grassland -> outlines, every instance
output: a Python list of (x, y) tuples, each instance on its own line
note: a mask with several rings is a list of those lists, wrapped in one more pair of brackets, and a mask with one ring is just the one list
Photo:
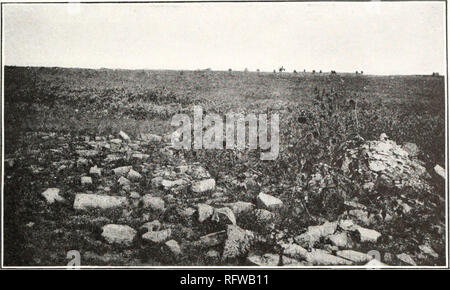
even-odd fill
[[(206, 112), (279, 113), (281, 152), (279, 160), (260, 162), (257, 152), (246, 152), (239, 158), (227, 151), (215, 151), (183, 152), (187, 160), (204, 165), (218, 183), (224, 186), (227, 178), (240, 179), (251, 170), (259, 173), (258, 184), (281, 196), (285, 190), (299, 185), (298, 176), (311, 176), (315, 164), (323, 163), (334, 166), (336, 161), (336, 148), (358, 135), (367, 140), (377, 140), (382, 132), (398, 143), (413, 142), (420, 148), (419, 158), (423, 161), (429, 173), (436, 164), (445, 165), (445, 87), (444, 77), (428, 76), (381, 76), (346, 74), (274, 73), (252, 72), (107, 70), (48, 68), (5, 67), (4, 104), (5, 159), (15, 155), (23, 148), (45, 150), (52, 147), (47, 144), (39, 144), (39, 139), (29, 137), (29, 132), (41, 132), (75, 136), (101, 136), (116, 135), (121, 130), (127, 132), (133, 138), (142, 133), (151, 133), (164, 136), (172, 132), (170, 121), (173, 115), (180, 112), (191, 113), (192, 105), (201, 105)], [(37, 196), (45, 185), (51, 185), (50, 180), (35, 180), (27, 173), (6, 168), (4, 176), (11, 176), (5, 189), (6, 212), (7, 244), (21, 252), (25, 246), (16, 241), (48, 240), (49, 236), (42, 237), (26, 236), (28, 232), (19, 230), (34, 213), (31, 196)], [(32, 242), (34, 251), (28, 250), (28, 256), (39, 256), (41, 260), (28, 262), (10, 253), (11, 263), (34, 264), (49, 263), (61, 260), (42, 257), (51, 255), (47, 252), (37, 253), (38, 244)], [(437, 195), (444, 197), (444, 183), (434, 176), (431, 183)], [(414, 222), (423, 217), (408, 217), (408, 227), (417, 232), (423, 231), (424, 226), (414, 227)], [(240, 193), (240, 198), (252, 200), (254, 193), (249, 190)], [(322, 98), (334, 98), (332, 108), (317, 99)], [(430, 219), (442, 219), (444, 211), (442, 207)], [(442, 239), (437, 242), (441, 259), (444, 248)], [(390, 244), (383, 246), (393, 252), (397, 246)], [(309, 133), (314, 136), (312, 140), (303, 138)], [(417, 234), (411, 234), (411, 239), (418, 239)], [(21, 217), (14, 211), (25, 212)], [(441, 260), (431, 262), (441, 264)]]

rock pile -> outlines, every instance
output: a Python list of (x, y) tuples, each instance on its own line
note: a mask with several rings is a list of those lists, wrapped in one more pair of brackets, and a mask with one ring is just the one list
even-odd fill
[[(27, 152), (34, 156), (46, 156), (27, 167), (31, 174), (46, 180), (39, 197), (49, 211), (56, 210), (56, 204), (61, 203), (58, 220), (51, 223), (61, 225), (57, 232), (66, 232), (65, 238), (76, 237), (90, 249), (83, 254), (93, 264), (106, 264), (117, 260), (127, 264), (186, 263), (196, 263), (200, 265), (241, 264), (269, 266), (354, 265), (374, 264), (373, 256), (366, 252), (366, 248), (376, 248), (387, 235), (374, 228), (379, 220), (377, 216), (370, 214), (368, 206), (342, 196), (332, 203), (340, 203), (344, 212), (336, 217), (309, 226), (298, 234), (286, 239), (271, 239), (273, 233), (276, 237), (285, 235), (283, 229), (276, 228), (276, 219), (288, 201), (266, 190), (258, 191), (254, 196), (242, 198), (237, 193), (229, 191), (222, 180), (216, 180), (202, 164), (186, 162), (182, 154), (163, 142), (163, 137), (144, 133), (137, 141), (122, 131), (116, 136), (81, 137), (75, 140), (71, 136), (46, 135), (44, 140), (51, 145), (58, 144), (57, 148), (43, 152)], [(349, 177), (357, 175), (362, 178), (369, 192), (381, 184), (388, 188), (398, 188), (411, 187), (418, 190), (430, 190), (427, 181), (428, 175), (421, 161), (417, 159), (419, 149), (413, 144), (399, 145), (383, 136), (382, 140), (362, 142), (360, 146), (346, 150), (341, 170)], [(333, 181), (322, 171), (310, 177), (309, 186), (319, 195)], [(428, 241), (424, 241), (418, 249), (424, 255), (435, 258), (439, 256)], [(411, 265), (416, 263), (411, 255), (403, 251), (390, 258)], [(26, 158), (9, 158), (9, 163), (18, 166)], [(257, 189), (256, 182), (247, 176), (245, 185)], [(415, 205), (405, 201), (402, 209), (406, 212), (411, 211)], [(40, 225), (34, 221), (31, 226), (26, 226), (30, 231)], [(48, 162), (53, 165), (47, 170), (41, 166)]]
[(345, 156), (341, 168), (344, 173), (350, 176), (360, 175), (364, 179), (369, 189), (375, 184), (381, 184), (389, 188), (395, 187), (402, 188), (408, 186), (420, 191), (431, 191), (427, 181), (430, 177), (425, 168), (424, 163), (417, 158), (418, 153), (418, 149), (416, 145), (411, 143), (407, 143), (402, 146), (395, 143), (395, 141), (389, 140), (383, 133), (379, 140), (375, 141), (365, 141), (358, 147), (349, 149), (345, 152)]

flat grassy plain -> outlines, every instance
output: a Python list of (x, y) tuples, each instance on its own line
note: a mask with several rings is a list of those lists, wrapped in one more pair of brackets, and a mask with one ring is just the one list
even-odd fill
[[(196, 71), (103, 70), (81, 69), (5, 67), (5, 124), (6, 154), (15, 148), (7, 141), (26, 131), (53, 131), (96, 134), (110, 134), (123, 130), (134, 136), (142, 132), (150, 132), (163, 135), (169, 133), (171, 116), (179, 112), (190, 112), (191, 104), (201, 105), (205, 111), (223, 114), (230, 112), (253, 112), (258, 113), (276, 110), (291, 115), (299, 114), (292, 108), (308, 110), (314, 100), (314, 89), (329, 92), (334, 89), (341, 99), (352, 99), (359, 103), (358, 119), (360, 126), (357, 131), (363, 138), (376, 139), (383, 132), (396, 141), (416, 143), (428, 156), (424, 162), (445, 165), (445, 85), (443, 77), (421, 76), (378, 76), (347, 74), (276, 73)], [(282, 129), (284, 118), (280, 118)]]
[[(209, 171), (219, 185), (226, 187), (227, 179), (242, 180), (251, 172), (256, 172), (258, 187), (267, 187), (276, 195), (282, 198), (284, 193), (308, 180), (315, 165), (322, 163), (337, 167), (339, 147), (358, 135), (366, 140), (377, 140), (382, 132), (399, 144), (406, 142), (414, 143), (420, 148), (419, 159), (423, 161), (428, 172), (432, 173), (435, 164), (445, 167), (445, 78), (440, 76), (379, 76), (336, 73), (332, 74), (207, 71), (168, 71), (52, 68), (28, 67), (5, 67), (4, 86), (4, 109), (5, 159), (26, 148), (43, 151), (53, 147), (46, 143), (39, 144), (39, 138), (28, 137), (30, 132), (89, 137), (116, 135), (122, 130), (135, 139), (142, 133), (151, 133), (164, 136), (175, 130), (170, 125), (171, 117), (177, 113), (192, 114), (192, 105), (201, 105), (206, 113), (217, 113), (223, 116), (228, 112), (253, 113), (278, 113), (280, 117), (280, 157), (273, 161), (260, 161), (258, 150), (237, 155), (229, 150), (203, 150), (182, 152), (188, 161), (200, 163)], [(52, 214), (33, 209), (33, 203), (44, 189), (53, 183), (49, 180), (35, 180), (27, 172), (5, 167), (5, 176), (11, 175), (5, 187), (5, 248), (14, 249), (7, 252), (9, 264), (46, 265), (64, 262), (65, 257), (55, 257), (51, 248), (40, 247), (55, 236), (55, 232), (32, 233), (23, 229), (25, 224), (40, 214), (48, 217), (47, 226), (51, 228), (58, 222)], [(406, 237), (403, 231), (397, 234), (406, 241), (399, 246), (392, 242), (384, 243), (382, 250), (399, 253), (410, 245), (421, 243), (429, 225), (443, 220), (444, 210), (442, 205), (438, 212), (421, 216), (409, 216), (402, 226), (411, 230)], [(442, 264), (445, 248), (442, 233), (436, 239), (435, 249), (440, 255), (439, 259), (422, 263)], [(436, 195), (444, 197), (444, 182), (433, 175), (431, 182)], [(257, 191), (239, 188), (239, 199), (253, 200)], [(66, 250), (87, 242), (78, 236), (66, 246), (55, 246)], [(296, 223), (304, 227), (318, 222), (315, 218)], [(395, 237), (394, 225), (383, 225), (389, 233)], [(190, 260), (181, 264), (196, 265), (202, 262)], [(337, 214), (331, 210), (329, 217)]]

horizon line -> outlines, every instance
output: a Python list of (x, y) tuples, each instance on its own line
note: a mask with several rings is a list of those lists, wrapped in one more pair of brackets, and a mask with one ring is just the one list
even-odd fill
[[(228, 69), (214, 69), (210, 67), (205, 68), (187, 69), (177, 68), (179, 69), (167, 68), (131, 68), (109, 67), (88, 67), (66, 66), (53, 66), (31, 65), (18, 65), (4, 64), (4, 67), (38, 68), (51, 68), (74, 69), (97, 70), (111, 70), (134, 71), (190, 71), (195, 72), (199, 71), (222, 72), (237, 72), (258, 73), (256, 72), (265, 73), (273, 73), (273, 71), (262, 70), (258, 71), (249, 69), (245, 71), (246, 68), (242, 69), (231, 69), (231, 71)], [(435, 73), (437, 73), (441, 76), (445, 76), (445, 72), (436, 71), (427, 73), (409, 73), (411, 74), (399, 73), (394, 74), (372, 73), (362, 70), (348, 71), (322, 70), (322, 74), (329, 74), (334, 71), (338, 74), (352, 74), (356, 75), (356, 71), (359, 71), (358, 75), (375, 76), (431, 76)], [(280, 72), (275, 68), (275, 73), (296, 74), (292, 70)], [(297, 74), (307, 73), (312, 74), (312, 70), (306, 70), (306, 72), (302, 70), (298, 70)], [(315, 70), (315, 74), (320, 74), (319, 70)], [(364, 72), (361, 74), (360, 72)]]

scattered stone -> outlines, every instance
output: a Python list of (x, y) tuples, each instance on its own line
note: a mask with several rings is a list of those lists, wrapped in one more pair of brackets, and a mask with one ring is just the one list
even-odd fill
[(402, 147), (407, 153), (408, 151), (409, 156), (413, 158), (418, 157), (420, 151), (418, 147), (415, 143), (405, 142)]
[(434, 257), (434, 258), (438, 258), (439, 256), (432, 248), (427, 245), (420, 245), (419, 248), (424, 254)]
[(89, 164), (89, 161), (85, 158), (81, 157), (79, 159), (78, 157), (77, 163), (77, 167), (81, 167), (90, 165)]
[(118, 181), (118, 183), (122, 186), (126, 186), (130, 185), (131, 182), (126, 178), (122, 176), (121, 176)]
[(345, 219), (347, 220), (340, 220), (339, 223), (339, 227), (341, 228), (345, 231), (354, 231), (356, 230), (358, 226), (351, 220), (349, 219)]
[(208, 179), (197, 181), (193, 183), (191, 188), (194, 193), (202, 193), (214, 190), (215, 188), (215, 180), (211, 178), (209, 179)]
[(162, 185), (163, 179), (162, 177), (158, 176), (159, 177), (155, 177), (151, 179), (152, 186), (157, 187), (161, 186)]
[(291, 243), (289, 244), (282, 244), (281, 246), (283, 249), (283, 254), (289, 257), (296, 259), (301, 259), (299, 260), (306, 259), (308, 252), (308, 251), (299, 245)]
[(375, 184), (372, 182), (367, 182), (363, 185), (363, 189), (369, 191), (369, 192), (373, 190), (375, 188)]
[(181, 166), (177, 166), (175, 169), (175, 170), (178, 174), (182, 174), (186, 173), (189, 169), (189, 166), (187, 165), (179, 165)]
[(130, 169), (127, 176), (129, 180), (133, 181), (137, 181), (141, 179), (142, 177), (142, 175), (136, 171), (132, 169)]
[(382, 234), (374, 230), (368, 229), (362, 227), (358, 227), (357, 230), (359, 232), (360, 236), (360, 241), (363, 242), (369, 242), (376, 243), (381, 235)]
[(219, 199), (223, 197), (224, 195), (224, 193), (222, 192), (214, 192), (211, 197), (215, 199)]
[(226, 231), (219, 231), (221, 232), (216, 232), (205, 235), (199, 238), (199, 242), (200, 246), (205, 247), (213, 247), (218, 245), (223, 244), (226, 238)]
[(201, 204), (197, 204), (198, 220), (201, 223), (208, 219), (212, 216), (214, 212), (214, 208), (212, 206), (205, 204), (199, 203)]
[(256, 223), (258, 224), (262, 224), (266, 223), (267, 224), (273, 221), (274, 217), (274, 214), (271, 212), (267, 210), (263, 209), (255, 209), (253, 212), (256, 219)]
[(154, 231), (150, 231), (144, 234), (142, 237), (143, 240), (157, 244), (163, 243), (168, 240), (171, 236), (172, 233), (170, 229), (165, 229), (167, 230)]
[(178, 257), (182, 256), (182, 252), (181, 248), (178, 243), (178, 242), (174, 240), (170, 240), (165, 243), (165, 244), (169, 250), (175, 258), (180, 258)]
[(97, 150), (76, 150), (76, 152), (79, 156), (87, 158), (89, 157), (93, 157), (97, 156), (100, 152)]
[(84, 185), (91, 185), (92, 183), (92, 178), (89, 176), (85, 176), (81, 177), (81, 184)]
[(323, 250), (325, 250), (330, 253), (334, 255), (335, 255), (336, 252), (339, 251), (339, 248), (336, 246), (330, 244), (326, 244), (323, 246)]
[(209, 173), (204, 167), (197, 165), (192, 165), (190, 166), (189, 166), (188, 170), (189, 171), (185, 172), (193, 178), (197, 180), (205, 179), (209, 179), (211, 177)]
[(59, 195), (60, 191), (60, 189), (56, 188), (49, 188), (43, 192), (42, 193), (41, 195), (46, 199), (47, 203), (52, 204), (56, 201), (59, 202), (63, 202), (64, 200), (64, 198)]
[(254, 233), (248, 230), (245, 230), (235, 225), (228, 225), (227, 230), (227, 239), (226, 239), (222, 256), (222, 260), (225, 261), (229, 259), (232, 259), (244, 256), (247, 254), (250, 249), (254, 239), (255, 238)]
[(353, 243), (351, 239), (346, 232), (343, 232), (339, 233), (328, 236), (328, 238), (331, 242), (331, 244), (339, 248), (351, 248), (353, 247)]
[(84, 210), (97, 208), (100, 209), (110, 209), (115, 208), (122, 207), (126, 205), (127, 201), (126, 197), (112, 196), (92, 194), (86, 194), (82, 193), (75, 196), (74, 205), (74, 209), (79, 210)]
[(132, 155), (132, 158), (140, 160), (144, 160), (149, 158), (151, 156), (147, 154), (138, 153), (136, 153)]
[(108, 154), (106, 158), (105, 159), (106, 162), (108, 163), (117, 161), (122, 159), (123, 158), (119, 156), (114, 154)]
[(327, 252), (323, 250), (317, 249), (313, 249), (312, 251), (307, 253), (306, 256), (306, 261), (312, 264), (313, 265), (323, 265), (327, 266), (338, 265), (351, 265), (352, 263), (351, 261), (332, 255)]
[(392, 264), (394, 261), (394, 255), (388, 252), (384, 254), (384, 261), (388, 264)]
[(59, 172), (68, 168), (67, 167), (66, 165), (62, 165), (56, 170)]
[(102, 263), (100, 264), (105, 265), (120, 264), (124, 259), (124, 258), (123, 254), (117, 254), (105, 253), (104, 255), (100, 255), (96, 253), (89, 251), (85, 251), (87, 252), (84, 252), (82, 257), (83, 261), (88, 261), (85, 263), (90, 265), (90, 264), (92, 260), (95, 264)]
[(401, 207), (402, 207), (402, 211), (404, 214), (408, 214), (412, 209), (413, 208), (406, 203), (399, 199), (398, 202)]
[(236, 219), (233, 212), (230, 208), (226, 207), (222, 207), (224, 208), (214, 209), (214, 211), (211, 220), (217, 222), (222, 222), (227, 223), (231, 222), (231, 224), (236, 225)]
[(99, 168), (96, 166), (92, 167), (91, 166), (89, 173), (91, 175), (97, 177), (101, 177), (101, 168)]
[(239, 215), (251, 212), (254, 208), (256, 206), (252, 203), (248, 202), (239, 201), (237, 202), (224, 204), (224, 206), (228, 207), (232, 210), (235, 215), (235, 216), (239, 217)]
[(145, 231), (146, 232), (153, 231), (158, 231), (160, 230), (162, 226), (159, 220), (154, 220), (146, 223), (139, 228)]
[(102, 235), (108, 243), (113, 244), (120, 244), (124, 245), (129, 246), (131, 245), (137, 233), (134, 229), (126, 225), (109, 224), (104, 226), (103, 225), (102, 231), (103, 229)]
[[(160, 181), (161, 182), (160, 183), (166, 190), (174, 188), (174, 187), (178, 187), (187, 185), (189, 183), (185, 180), (182, 179), (178, 179), (174, 181), (170, 180), (164, 180)], [(153, 180), (152, 178), (152, 183), (155, 181), (155, 183), (159, 182), (159, 180), (157, 181), (155, 177)]]
[(8, 165), (9, 169), (10, 168), (14, 167), (15, 162), (14, 158), (5, 158), (4, 161), (5, 164)]
[(135, 191), (131, 192), (130, 193), (130, 197), (133, 199), (140, 199), (141, 197), (139, 193)]
[(119, 135), (124, 141), (131, 141), (130, 137), (125, 133), (126, 132), (121, 131), (120, 130)]
[(168, 194), (164, 196), (166, 202), (170, 203), (175, 202), (176, 199), (172, 194)]
[(338, 256), (351, 261), (357, 264), (361, 264), (366, 263), (372, 259), (372, 256), (369, 255), (364, 253), (359, 252), (352, 250), (344, 250), (340, 251), (337, 251), (336, 254)]
[(366, 206), (357, 202), (353, 201), (344, 201), (344, 205), (348, 207), (350, 207), (356, 209), (366, 210), (367, 208)]
[(353, 218), (353, 219), (366, 226), (370, 225), (372, 221), (369, 217), (369, 213), (367, 211), (360, 209), (356, 209), (348, 211), (349, 216)]
[(188, 207), (181, 211), (181, 215), (187, 218), (189, 218), (193, 216), (195, 214), (196, 210), (194, 208)]
[(165, 203), (163, 199), (160, 197), (155, 197), (149, 194), (147, 194), (142, 197), (144, 208), (150, 208), (155, 211), (164, 211), (165, 207)]
[(413, 266), (417, 266), (416, 262), (411, 258), (411, 256), (405, 253), (401, 253), (396, 256), (399, 260), (405, 263)]
[(257, 198), (257, 203), (258, 207), (269, 210), (274, 210), (279, 208), (283, 206), (283, 202), (279, 199), (273, 196), (267, 194), (261, 193), (260, 193)]
[(162, 137), (158, 135), (152, 134), (147, 134), (141, 133), (140, 135), (142, 140), (149, 142), (153, 142), (158, 143), (162, 141)]
[(441, 165), (436, 165), (434, 168), (435, 173), (442, 177), (442, 178), (446, 179), (446, 176), (445, 169), (440, 166)]
[(295, 242), (304, 247), (309, 247), (309, 248), (313, 247), (315, 243), (319, 241), (321, 237), (326, 237), (330, 235), (334, 234), (337, 228), (337, 222), (327, 222), (323, 224), (316, 226), (309, 226), (307, 232), (304, 233), (294, 238)]
[(389, 265), (383, 263), (380, 261), (376, 259), (374, 259), (370, 260), (366, 265), (365, 263), (365, 267), (372, 268), (376, 268), (385, 267)]
[(247, 257), (247, 262), (252, 265), (261, 266), (287, 266), (304, 265), (304, 263), (302, 263), (294, 259), (284, 256), (282, 256), (280, 260), (280, 255), (269, 253), (267, 253), (261, 256), (258, 255), (254, 255)]
[(132, 168), (132, 166), (121, 166), (123, 167), (119, 167), (114, 169), (113, 170), (116, 176), (124, 176), (128, 174), (128, 173)]
[(214, 250), (209, 250), (205, 255), (205, 259), (207, 263), (212, 264), (217, 264), (219, 262), (220, 258), (220, 253), (218, 251)]

